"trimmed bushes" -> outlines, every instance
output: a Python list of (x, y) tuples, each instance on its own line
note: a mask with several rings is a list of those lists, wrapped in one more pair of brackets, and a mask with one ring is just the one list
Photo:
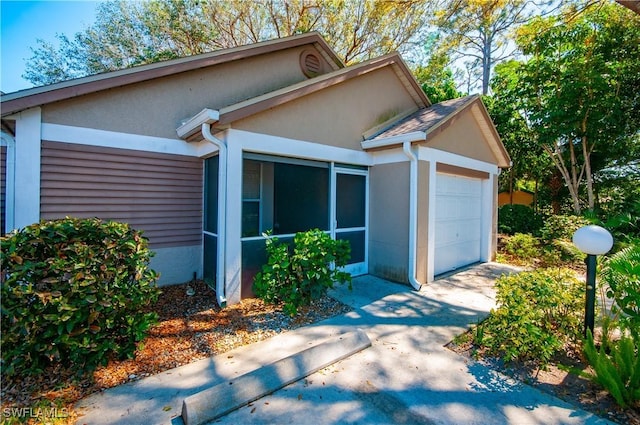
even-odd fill
[(0, 257), (3, 266), (1, 275), (2, 315), (2, 353), (3, 371), (8, 375), (22, 373), (35, 374), (56, 363), (83, 371), (89, 371), (106, 362), (111, 356), (132, 357), (137, 345), (157, 318), (156, 314), (145, 311), (146, 307), (157, 300), (159, 290), (155, 285), (158, 275), (147, 267), (152, 254), (140, 232), (131, 229), (127, 224), (90, 219), (64, 219), (37, 223), (2, 238)]
[(256, 296), (269, 303), (283, 303), (283, 310), (291, 316), (296, 315), (298, 307), (310, 304), (312, 300), (318, 299), (326, 293), (327, 289), (332, 288), (335, 281), (351, 285), (351, 278), (350, 274), (337, 269), (346, 265), (350, 257), (350, 246), (347, 240), (333, 240), (326, 232), (316, 229), (305, 232), (297, 233), (294, 238), (294, 245), (291, 249), (286, 243), (281, 242), (275, 237), (269, 237), (266, 241), (266, 246), (268, 261), (254, 279), (254, 291)]
[(498, 209), (498, 232), (510, 235), (518, 233), (527, 233), (538, 236), (543, 224), (543, 215), (536, 213), (531, 207), (516, 204), (512, 205), (508, 204), (503, 206)]
[(499, 278), (496, 283), (498, 308), (491, 311), (490, 315), (476, 330), (475, 343), (486, 348), (490, 354), (501, 356), (506, 361), (534, 360), (545, 364), (568, 342), (576, 343), (581, 340), (582, 311), (584, 291), (582, 284), (569, 269), (541, 269), (530, 272), (524, 272)]

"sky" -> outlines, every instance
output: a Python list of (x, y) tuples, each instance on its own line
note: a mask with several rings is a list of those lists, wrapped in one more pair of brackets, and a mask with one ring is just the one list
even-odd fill
[(0, 7), (0, 90), (7, 93), (32, 87), (33, 85), (20, 77), (25, 71), (26, 60), (32, 57), (31, 47), (37, 47), (37, 38), (57, 45), (56, 34), (64, 34), (70, 37), (94, 23), (98, 1), (78, 0), (56, 1), (25, 1), (1, 0)]

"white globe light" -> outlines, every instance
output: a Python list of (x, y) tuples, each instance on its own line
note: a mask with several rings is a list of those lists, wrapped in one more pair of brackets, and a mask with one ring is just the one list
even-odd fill
[(613, 245), (613, 237), (607, 230), (602, 227), (594, 225), (589, 225), (581, 228), (576, 231), (573, 236), (573, 242), (578, 249), (587, 254), (594, 255), (601, 255), (607, 253)]

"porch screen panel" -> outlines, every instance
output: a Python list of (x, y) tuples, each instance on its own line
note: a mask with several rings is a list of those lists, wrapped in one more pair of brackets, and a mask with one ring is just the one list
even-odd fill
[(348, 264), (360, 263), (365, 261), (365, 231), (354, 231), (352, 232), (345, 232), (337, 233), (336, 238), (339, 240), (345, 240), (350, 243), (351, 251), (351, 256)]
[(336, 215), (337, 224), (339, 228), (345, 228), (364, 227), (366, 219), (366, 179), (363, 175), (343, 174), (336, 175), (337, 183), (336, 200), (337, 204)]
[(204, 253), (203, 258), (203, 276), (206, 283), (210, 285), (215, 282), (217, 274), (217, 244), (218, 240), (217, 236), (213, 236), (208, 234), (204, 234), (203, 241), (203, 249)]
[(315, 228), (329, 230), (329, 168), (323, 168), (280, 163), (276, 163), (274, 168), (274, 234), (290, 234)]
[(219, 165), (218, 156), (205, 159), (204, 197), (204, 231), (217, 234), (218, 216), (218, 183)]
[(218, 186), (219, 164), (218, 156), (216, 156), (205, 160), (204, 168), (204, 191), (203, 238), (203, 277), (208, 283), (215, 282), (217, 270), (217, 248), (218, 238), (217, 234), (218, 228)]

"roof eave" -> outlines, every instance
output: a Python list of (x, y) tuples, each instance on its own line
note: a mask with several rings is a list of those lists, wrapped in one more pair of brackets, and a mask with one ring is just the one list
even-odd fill
[(176, 130), (178, 137), (182, 139), (188, 140), (201, 131), (202, 124), (212, 124), (219, 120), (219, 111), (206, 108), (186, 121), (179, 127)]
[(333, 68), (339, 69), (345, 66), (342, 62), (317, 32), (313, 32), (281, 39), (277, 39), (229, 49), (219, 50), (205, 54), (155, 63), (99, 74), (2, 95), (1, 100), (3, 117), (23, 110), (53, 102), (64, 100), (105, 90), (194, 70), (276, 51), (308, 44), (320, 46), (324, 57), (329, 58)]
[(393, 146), (401, 145), (406, 142), (421, 142), (426, 140), (427, 134), (421, 130), (407, 133), (377, 139), (361, 141), (361, 146), (364, 150), (368, 150), (395, 147)]

